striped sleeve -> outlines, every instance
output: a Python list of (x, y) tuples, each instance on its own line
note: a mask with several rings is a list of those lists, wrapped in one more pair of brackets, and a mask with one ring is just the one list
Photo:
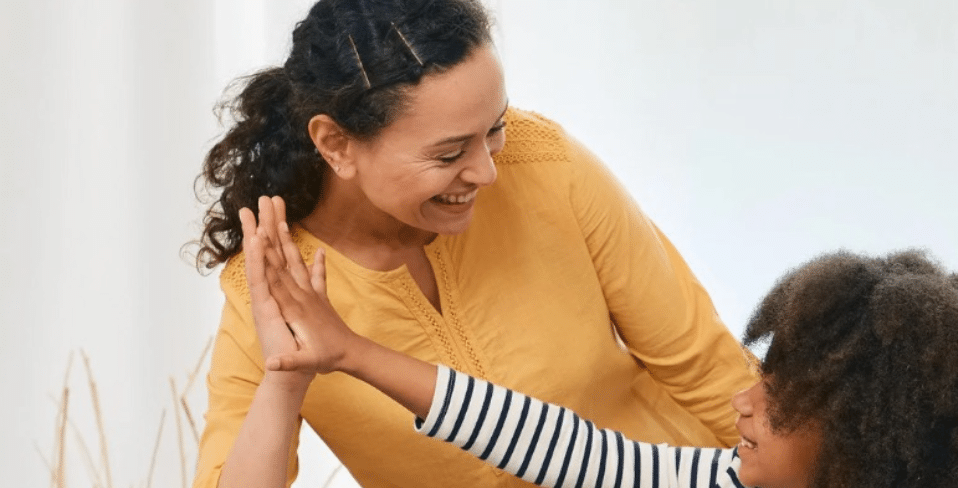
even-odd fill
[(453, 444), (483, 460), (518, 477), (541, 486), (555, 487), (730, 488), (745, 488), (737, 480), (739, 461), (736, 450), (708, 448), (674, 447), (630, 441), (617, 432), (599, 428), (563, 407), (546, 403), (440, 365), (432, 404), (427, 419), (417, 419), (415, 425), (418, 432)]

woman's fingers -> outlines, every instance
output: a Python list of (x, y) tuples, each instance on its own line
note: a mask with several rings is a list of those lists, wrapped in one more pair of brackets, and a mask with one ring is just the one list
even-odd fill
[(285, 202), (282, 197), (277, 196), (273, 196), (271, 199), (273, 204), (274, 216), (276, 224), (286, 222), (286, 211)]
[(241, 223), (241, 227), (244, 240), (249, 237), (256, 235), (257, 228), (255, 215), (253, 213), (249, 208), (243, 207), (238, 212)]
[[(266, 241), (268, 246), (277, 250), (282, 258), (277, 230), (277, 220), (276, 209), (274, 205), (274, 199), (266, 196), (262, 196), (258, 199), (259, 211), (259, 225), (258, 230), (262, 231), (265, 235)], [(285, 207), (282, 211), (285, 219)]]
[(244, 208), (239, 211), (243, 232), (243, 246), (245, 258), (245, 266), (251, 298), (254, 304), (258, 304), (268, 297), (269, 293), (265, 275), (264, 244), (257, 234), (255, 218), (249, 209)]

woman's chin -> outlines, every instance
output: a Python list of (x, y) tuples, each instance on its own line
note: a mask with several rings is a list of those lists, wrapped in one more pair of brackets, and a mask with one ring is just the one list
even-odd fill
[(436, 211), (427, 213), (424, 217), (426, 217), (424, 224), (421, 228), (438, 234), (449, 235), (456, 235), (465, 232), (469, 227), (471, 223), (473, 214), (473, 204), (472, 202), (465, 204), (461, 204), (456, 206), (444, 204), (437, 204), (433, 205)]

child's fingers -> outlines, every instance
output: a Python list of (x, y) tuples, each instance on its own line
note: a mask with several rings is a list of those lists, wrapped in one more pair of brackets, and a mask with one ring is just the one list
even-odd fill
[(314, 256), (314, 261), (310, 269), (310, 283), (314, 291), (326, 295), (326, 277), (325, 250), (321, 247), (317, 249), (317, 250)]
[(276, 270), (285, 270), (287, 267), (287, 263), (283, 256), (282, 249), (274, 246), (268, 242), (269, 238), (268, 235), (264, 229), (260, 228), (258, 231), (257, 237), (264, 242), (263, 251), (267, 266), (274, 268)]
[(304, 299), (305, 294), (310, 291), (308, 284), (302, 285), (291, 275), (291, 271), (288, 266), (289, 262), (281, 259), (276, 249), (269, 247), (264, 247), (264, 252), (266, 256), (266, 266), (274, 275), (278, 280), (282, 280), (282, 284), (295, 299), (300, 300)]
[(298, 247), (293, 241), (287, 222), (280, 222), (278, 225), (278, 230), (281, 247), (287, 267), (298, 285), (305, 290), (309, 289), (310, 280), (309, 273), (303, 260)]
[(265, 274), (268, 291), (279, 307), (279, 311), (283, 316), (286, 322), (297, 321), (300, 317), (302, 308), (300, 305), (300, 298), (296, 284), (284, 273), (272, 267), (266, 267)]

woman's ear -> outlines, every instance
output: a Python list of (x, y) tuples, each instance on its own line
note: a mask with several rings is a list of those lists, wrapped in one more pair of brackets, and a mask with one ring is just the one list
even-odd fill
[(338, 177), (349, 180), (355, 173), (355, 162), (353, 161), (351, 148), (356, 142), (342, 127), (326, 114), (320, 114), (311, 118), (308, 124), (308, 132), (317, 150)]

